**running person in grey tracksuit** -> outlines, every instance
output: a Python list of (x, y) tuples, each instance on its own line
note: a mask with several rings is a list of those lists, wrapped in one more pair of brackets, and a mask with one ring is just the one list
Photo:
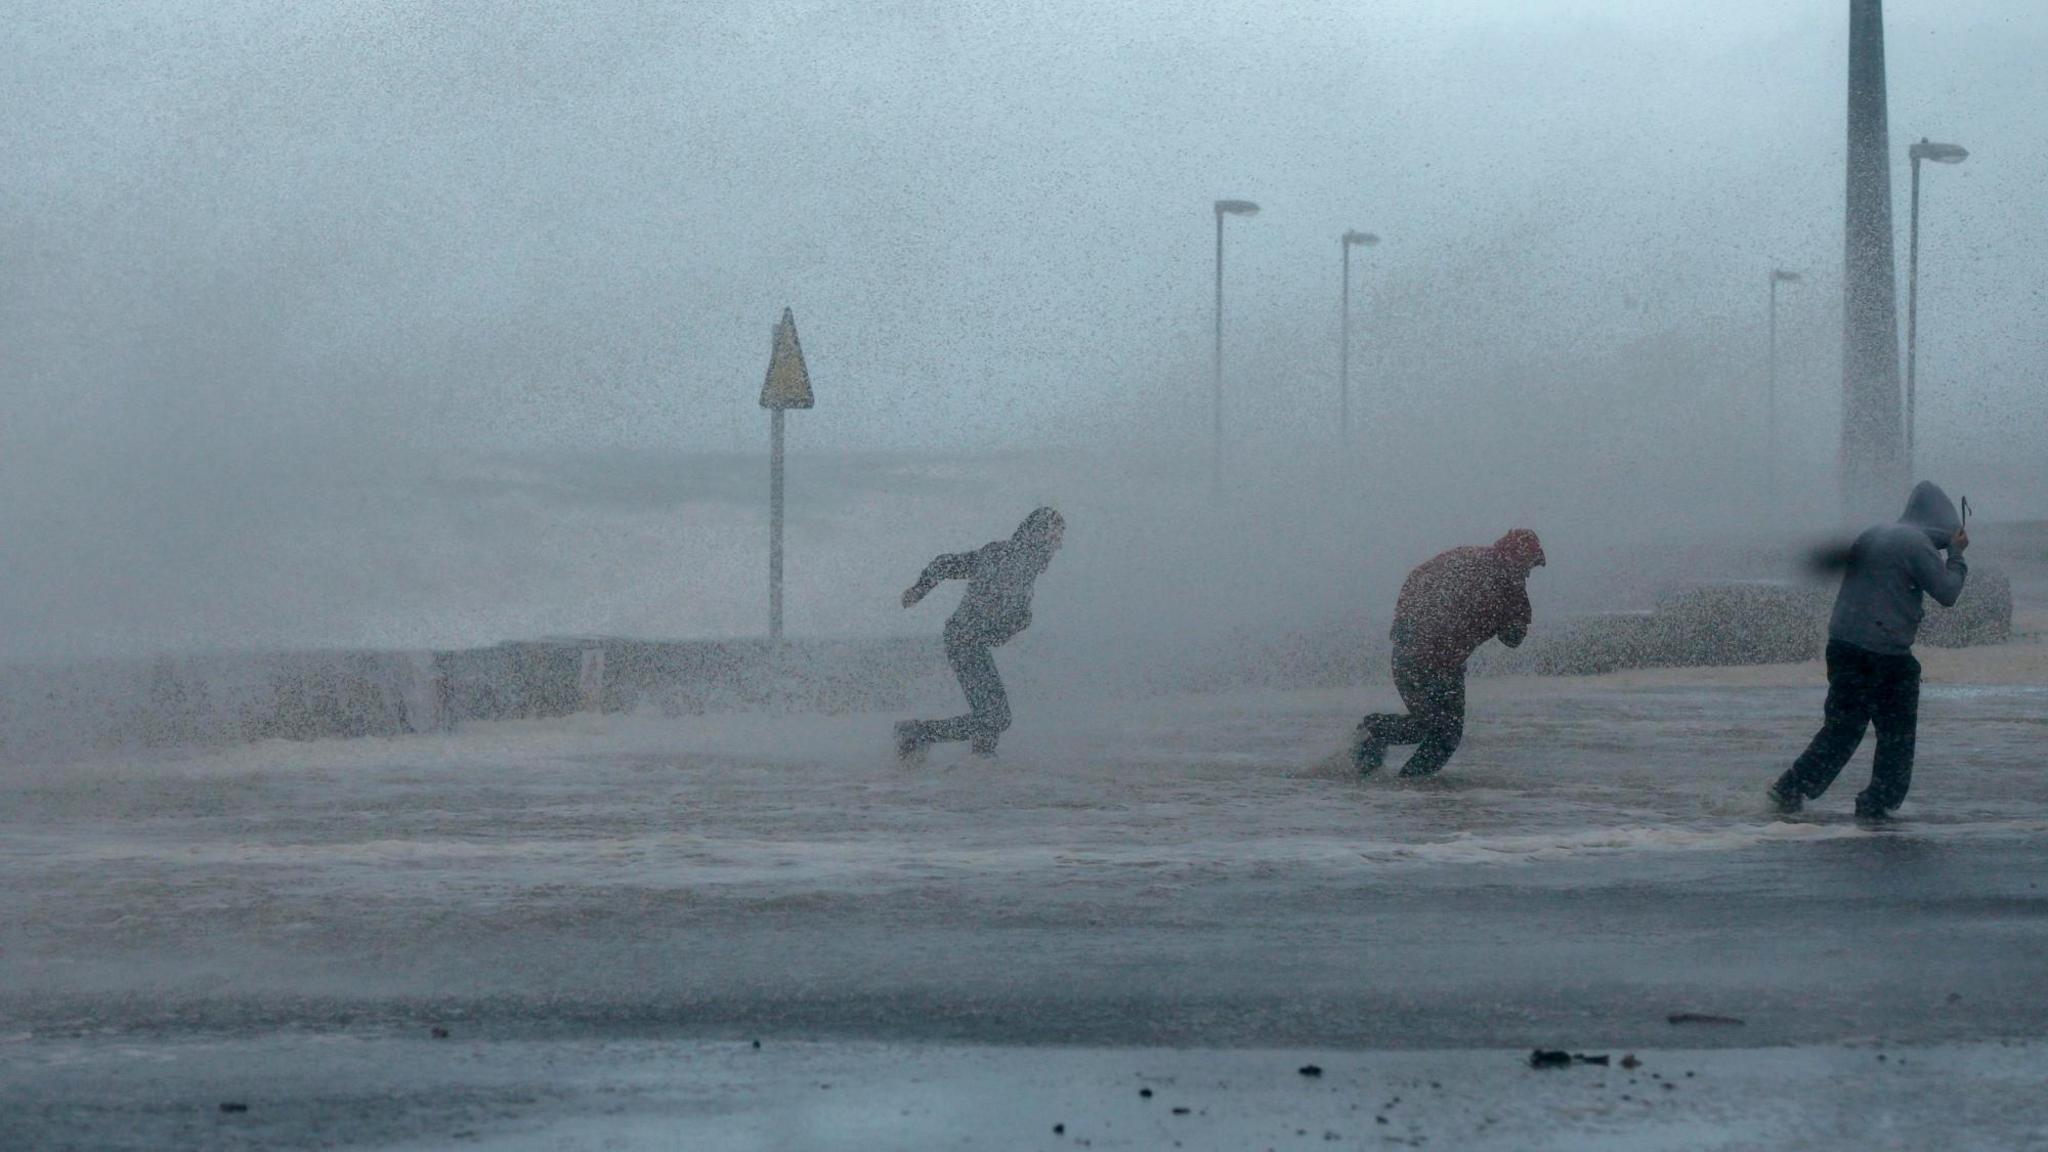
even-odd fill
[(1026, 517), (1009, 540), (994, 541), (972, 552), (942, 555), (933, 560), (902, 598), (903, 607), (911, 607), (945, 579), (964, 579), (970, 582), (964, 598), (944, 628), (945, 652), (971, 709), (968, 714), (944, 720), (899, 722), (895, 730), (897, 754), (904, 760), (915, 760), (930, 743), (968, 740), (976, 754), (993, 754), (1001, 733), (1011, 725), (1010, 708), (990, 651), (1025, 629), (1031, 621), (1030, 603), (1036, 578), (1045, 571), (1063, 538), (1064, 520), (1056, 510), (1043, 506)]
[(1824, 707), (1824, 724), (1801, 756), (1768, 790), (1769, 799), (1781, 813), (1798, 812), (1804, 800), (1821, 796), (1855, 752), (1868, 725), (1878, 730), (1871, 782), (1855, 800), (1856, 816), (1867, 819), (1885, 818), (1903, 801), (1909, 789), (1916, 734), (1921, 667), (1910, 652), (1923, 616), (1923, 592), (1945, 607), (1954, 606), (1963, 589), (1968, 569), (1961, 556), (1969, 537), (1953, 503), (1937, 485), (1923, 481), (1914, 488), (1899, 522), (1869, 528), (1853, 543), (1831, 618), (1826, 656), (1829, 687)]

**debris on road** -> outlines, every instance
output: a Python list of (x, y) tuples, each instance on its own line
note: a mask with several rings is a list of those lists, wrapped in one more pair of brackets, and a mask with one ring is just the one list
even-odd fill
[(1610, 1064), (1610, 1056), (1606, 1054), (1589, 1055), (1582, 1053), (1573, 1053), (1563, 1050), (1535, 1049), (1531, 1054), (1529, 1061), (1532, 1068), (1547, 1068), (1566, 1067), (1575, 1064), (1606, 1066)]

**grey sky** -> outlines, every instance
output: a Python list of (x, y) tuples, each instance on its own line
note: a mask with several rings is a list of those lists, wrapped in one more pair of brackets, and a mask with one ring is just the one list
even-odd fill
[[(1831, 506), (1839, 344), (1845, 4), (1749, 0), (1473, 0), (946, 3), (94, 3), (16, 0), (0, 42), (0, 467), (11, 627), (75, 628), (115, 602), (140, 621), (169, 590), (193, 603), (183, 635), (225, 635), (247, 599), (228, 584), (263, 579), (278, 618), (293, 618), (315, 577), (344, 584), (320, 609), (338, 622), (419, 582), (448, 583), (506, 541), (421, 522), (406, 545), (379, 536), (380, 508), (434, 454), (676, 449), (755, 454), (766, 438), (755, 398), (781, 307), (795, 306), (820, 405), (791, 419), (792, 451), (1128, 445), (1203, 459), (1208, 428), (1212, 199), (1251, 197), (1266, 211), (1229, 226), (1229, 423), (1234, 452), (1279, 460), (1334, 444), (1338, 235), (1356, 226), (1387, 238), (1358, 261), (1356, 379), (1362, 459), (1479, 527), (1651, 492), (1663, 501), (1601, 507), (1676, 524), (1709, 493), (1758, 493), (1765, 275), (1777, 263), (1811, 274), (1785, 297), (1783, 403), (1791, 501), (1812, 513)], [(2047, 138), (2048, 6), (1999, 0), (1892, 0), (1886, 7), (1902, 278), (1906, 140), (1925, 134), (1970, 146), (1969, 162), (1929, 173), (1922, 310), (1922, 468), (2006, 515), (2038, 514), (2048, 498)], [(721, 541), (736, 552), (732, 603), (751, 603), (753, 541)], [(519, 568), (546, 566), (550, 544), (528, 535)]]
[[(1775, 259), (1815, 271), (1824, 282), (1802, 305), (1828, 309), (1838, 257), (1843, 19), (1839, 4), (1577, 2), (834, 4), (19, 4), (5, 34), (6, 340), (16, 418), (90, 438), (142, 412), (152, 429), (328, 437), (349, 426), (435, 445), (660, 441), (737, 446), (758, 432), (749, 401), (780, 305), (795, 304), (824, 400), (803, 434), (887, 445), (1070, 438), (1107, 416), (1200, 407), (1206, 348), (1209, 199), (1251, 196), (1268, 209), (1230, 237), (1234, 375), (1256, 377), (1279, 422), (1328, 398), (1337, 233), (1357, 225), (1388, 237), (1361, 268), (1361, 305), (1380, 291), (1419, 301), (1407, 330), (1361, 329), (1401, 366), (1468, 327), (1506, 364), (1705, 319), (1755, 320), (1763, 270)], [(1890, 8), (1893, 135), (1955, 135), (1978, 155), (1931, 180), (1926, 360), (1931, 383), (2010, 399), (2041, 378), (2047, 152), (2034, 117), (2048, 102), (2048, 7), (1894, 0)], [(1932, 398), (1937, 426), (1961, 415)]]

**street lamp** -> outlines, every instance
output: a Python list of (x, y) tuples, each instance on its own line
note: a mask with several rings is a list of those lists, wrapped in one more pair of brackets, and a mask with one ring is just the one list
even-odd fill
[(1222, 356), (1223, 306), (1223, 220), (1226, 215), (1252, 216), (1258, 213), (1259, 205), (1246, 200), (1223, 199), (1214, 202), (1216, 230), (1214, 349), (1213, 361), (1214, 395), (1212, 462), (1212, 496), (1220, 499), (1222, 483), (1223, 432), (1223, 379)]
[(1348, 356), (1350, 345), (1350, 298), (1351, 278), (1349, 273), (1350, 253), (1353, 246), (1372, 247), (1380, 241), (1377, 235), (1348, 229), (1340, 239), (1343, 285), (1342, 289), (1340, 371), (1340, 426), (1344, 444), (1349, 444), (1349, 389)]
[(1777, 368), (1777, 306), (1779, 285), (1798, 283), (1803, 279), (1799, 273), (1782, 269), (1773, 269), (1769, 278), (1769, 341), (1767, 397), (1767, 490), (1769, 505), (1776, 508), (1778, 493), (1778, 455)]
[(1923, 160), (1955, 165), (1968, 157), (1968, 151), (1959, 145), (1932, 142), (1924, 138), (1908, 147), (1911, 164), (1911, 198), (1909, 256), (1909, 292), (1907, 348), (1905, 444), (1906, 457), (1910, 472), (1915, 446), (1917, 307), (1917, 279), (1920, 191), (1920, 167)]

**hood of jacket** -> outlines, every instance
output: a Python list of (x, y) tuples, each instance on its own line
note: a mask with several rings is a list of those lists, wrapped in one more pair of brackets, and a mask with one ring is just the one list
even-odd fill
[(1041, 572), (1048, 567), (1053, 551), (1053, 539), (1064, 527), (1064, 518), (1052, 507), (1040, 507), (1027, 516), (1014, 532), (1009, 542), (1013, 547), (1012, 553), (1024, 564)]
[(1899, 522), (1918, 528), (1926, 533), (1937, 549), (1945, 549), (1963, 525), (1955, 505), (1939, 486), (1930, 481), (1922, 481), (1913, 488)]
[(1510, 564), (1525, 571), (1546, 565), (1546, 558), (1536, 533), (1526, 528), (1518, 528), (1510, 531), (1492, 545), (1493, 552)]

